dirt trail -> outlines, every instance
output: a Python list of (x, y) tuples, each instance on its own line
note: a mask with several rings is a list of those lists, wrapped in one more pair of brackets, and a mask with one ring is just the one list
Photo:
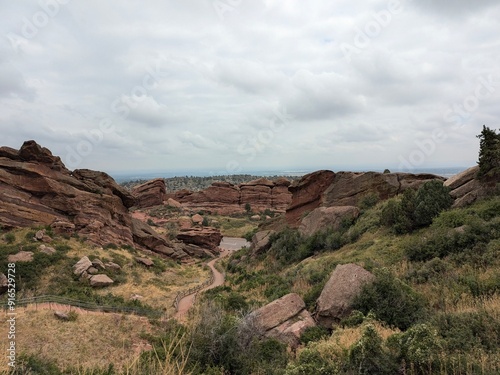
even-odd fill
[[(224, 284), (224, 275), (215, 268), (215, 263), (222, 258), (232, 254), (233, 251), (238, 250), (245, 246), (249, 246), (249, 243), (245, 239), (239, 238), (224, 237), (220, 245), (222, 252), (220, 253), (220, 257), (212, 260), (207, 264), (213, 272), (214, 277), (214, 281), (212, 284), (201, 290), (202, 291), (214, 288)], [(182, 321), (186, 318), (188, 310), (193, 306), (196, 297), (196, 293), (186, 296), (179, 301), (178, 310), (174, 316), (177, 320)]]

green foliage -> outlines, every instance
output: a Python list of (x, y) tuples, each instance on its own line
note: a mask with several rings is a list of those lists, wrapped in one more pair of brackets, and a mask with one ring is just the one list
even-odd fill
[(68, 317), (68, 321), (76, 321), (78, 318), (78, 313), (75, 311), (70, 311), (70, 313), (69, 311), (67, 315)]
[(392, 375), (397, 373), (397, 367), (390, 355), (383, 347), (383, 340), (377, 332), (372, 324), (367, 324), (363, 332), (361, 339), (350, 348), (349, 355), (349, 362), (351, 369), (356, 370), (356, 374), (362, 375), (383, 374)]
[(251, 242), (254, 235), (258, 232), (258, 228), (255, 228), (245, 233), (244, 238), (249, 242)]
[(205, 216), (203, 217), (202, 226), (209, 226), (209, 220), (207, 216)]
[(396, 278), (386, 269), (381, 269), (376, 272), (376, 278), (374, 282), (365, 285), (362, 290), (353, 303), (353, 308), (367, 315), (371, 310), (377, 318), (391, 325), (399, 328), (405, 330), (418, 321), (424, 318), (426, 314), (425, 302), (422, 297), (409, 286), (400, 280)]
[(396, 234), (408, 233), (416, 229), (430, 225), (435, 217), (442, 211), (450, 207), (453, 201), (449, 193), (449, 189), (443, 185), (442, 181), (433, 180), (425, 183), (419, 188), (417, 192), (411, 189), (406, 189), (403, 194), (400, 200), (390, 200), (384, 208), (381, 217), (381, 223), (392, 228)]
[(365, 317), (363, 313), (361, 311), (357, 310), (353, 310), (348, 317), (345, 318), (341, 320), (340, 325), (343, 327), (356, 327), (360, 325), (365, 321)]
[(330, 333), (326, 328), (319, 326), (315, 326), (313, 327), (308, 327), (301, 336), (300, 338), (300, 342), (305, 345), (310, 342), (314, 342), (326, 338), (330, 335)]
[(301, 351), (296, 362), (287, 366), (285, 374), (288, 375), (309, 375), (313, 374), (318, 375), (330, 375), (339, 374), (340, 372), (339, 366), (326, 359), (322, 357), (320, 353), (313, 349), (307, 348)]
[(411, 327), (405, 332), (393, 335), (388, 340), (388, 346), (394, 351), (399, 362), (407, 364), (408, 371), (411, 365), (412, 370), (419, 374), (424, 374), (435, 373), (438, 369), (439, 358), (442, 353), (442, 341), (437, 332), (434, 328), (427, 324), (418, 324)]
[(15, 234), (11, 232), (5, 234), (4, 238), (7, 243), (9, 244), (13, 244), (15, 242), (16, 238)]
[(495, 129), (493, 130), (483, 125), (483, 129), (480, 135), (476, 137), (480, 139), (480, 144), (479, 159), (478, 163), (479, 167), (478, 178), (481, 180), (486, 181), (497, 178), (500, 174), (500, 132), (498, 135)]
[(251, 213), (251, 205), (248, 203), (246, 203), (244, 207), (247, 214), (248, 212), (248, 214)]
[(359, 204), (359, 207), (364, 210), (374, 207), (379, 201), (379, 196), (375, 193), (369, 193), (362, 198)]
[(15, 375), (24, 375), (28, 374), (47, 375), (63, 375), (63, 373), (54, 362), (34, 355), (27, 355), (21, 354), (17, 359), (16, 365), (12, 371), (8, 374)]
[(445, 347), (450, 351), (455, 351), (464, 352), (481, 349), (487, 352), (497, 351), (500, 340), (500, 318), (485, 311), (478, 312), (467, 312), (451, 314), (444, 313), (436, 315), (433, 319), (433, 324), (437, 327), (439, 335), (443, 338)]

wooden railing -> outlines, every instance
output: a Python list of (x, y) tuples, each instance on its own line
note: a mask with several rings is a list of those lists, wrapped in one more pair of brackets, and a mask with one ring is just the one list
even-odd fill
[[(54, 295), (44, 295), (27, 298), (19, 299), (15, 301), (15, 307), (25, 307), (29, 305), (48, 304), (56, 304), (65, 305), (91, 311), (108, 312), (131, 314), (134, 314), (151, 318), (161, 318), (163, 314), (162, 311), (137, 307), (119, 306), (112, 306), (100, 305)], [(6, 304), (1, 307), (7, 311), (10, 307)]]
[(173, 305), (175, 309), (176, 312), (178, 312), (179, 304), (180, 300), (185, 297), (189, 295), (194, 294), (198, 292), (208, 286), (209, 286), (214, 283), (215, 279), (215, 275), (211, 270), (211, 277), (209, 278), (201, 284), (195, 287), (182, 291), (178, 293), (177, 294), (174, 300)]

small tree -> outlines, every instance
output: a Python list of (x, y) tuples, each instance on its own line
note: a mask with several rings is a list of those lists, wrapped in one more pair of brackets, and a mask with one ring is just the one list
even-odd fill
[(480, 144), (479, 159), (478, 163), (479, 167), (478, 178), (481, 180), (486, 180), (500, 176), (500, 134), (497, 134), (495, 130), (492, 130), (484, 125), (483, 124), (483, 129), (480, 135), (476, 137), (480, 139)]
[(245, 206), (245, 211), (248, 213), (252, 212), (251, 211), (251, 205), (248, 203), (246, 203)]

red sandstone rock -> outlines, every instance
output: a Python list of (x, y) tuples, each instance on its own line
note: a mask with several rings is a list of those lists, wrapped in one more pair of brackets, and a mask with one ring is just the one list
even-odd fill
[(132, 189), (132, 195), (136, 198), (138, 208), (145, 208), (160, 205), (167, 199), (166, 192), (166, 187), (165, 182), (162, 178), (158, 178), (147, 182), (143, 184), (136, 186)]
[(184, 243), (196, 245), (204, 249), (212, 250), (216, 250), (222, 240), (222, 234), (218, 229), (209, 227), (204, 227), (200, 228), (185, 229), (180, 231), (177, 236), (177, 239), (184, 242)]

